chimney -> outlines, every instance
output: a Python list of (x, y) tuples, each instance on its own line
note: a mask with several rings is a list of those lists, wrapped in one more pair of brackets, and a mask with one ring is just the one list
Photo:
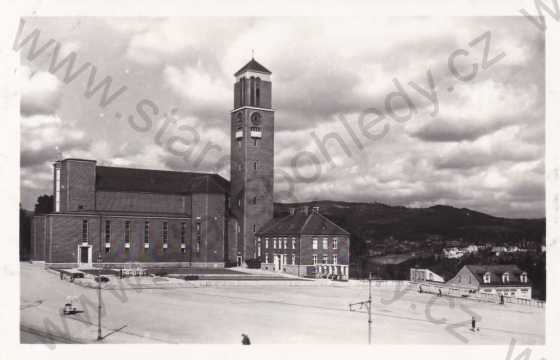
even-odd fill
[(294, 207), (290, 207), (289, 210), (290, 215), (294, 215), (295, 213), (295, 209)]
[(314, 206), (312, 209), (313, 213), (318, 214), (319, 212), (319, 206)]
[(303, 206), (302, 211), (305, 215), (308, 215), (309, 213), (309, 206)]

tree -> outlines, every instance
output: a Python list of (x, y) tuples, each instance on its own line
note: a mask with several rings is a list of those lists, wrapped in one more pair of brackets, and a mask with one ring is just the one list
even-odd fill
[(20, 231), (19, 235), (20, 255), (20, 260), (28, 260), (30, 255), (31, 245), (31, 215), (27, 211), (22, 208), (20, 203), (19, 215), (20, 219)]
[(43, 214), (50, 213), (53, 211), (53, 207), (54, 201), (53, 197), (54, 196), (45, 194), (40, 196), (39, 196), (35, 205), (35, 214)]

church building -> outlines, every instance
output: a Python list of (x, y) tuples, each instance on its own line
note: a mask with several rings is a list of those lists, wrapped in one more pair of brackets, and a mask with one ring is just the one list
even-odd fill
[[(248, 63), (235, 73), (233, 108), (230, 114), (231, 146), (230, 155), (230, 182), (214, 173), (170, 171), (101, 166), (94, 160), (69, 158), (56, 161), (53, 166), (54, 210), (48, 214), (34, 216), (32, 223), (32, 260), (43, 261), (51, 267), (73, 267), (102, 266), (118, 268), (136, 264), (140, 266), (170, 266), (223, 267), (227, 262), (242, 266), (250, 259), (258, 259), (265, 263), (272, 262), (273, 253), (263, 247), (263, 239), (268, 237), (281, 219), (273, 219), (274, 153), (274, 111), (272, 107), (271, 72), (252, 58)], [(309, 226), (319, 227), (317, 234), (297, 233), (303, 247), (308, 234), (310, 247), (316, 236), (331, 236), (331, 247), (336, 245), (336, 251), (321, 253), (321, 260), (313, 257), (297, 258), (298, 264), (348, 265), (349, 233), (317, 213), (317, 220), (309, 220)], [(284, 265), (275, 270), (288, 269), (285, 255), (279, 261)]]

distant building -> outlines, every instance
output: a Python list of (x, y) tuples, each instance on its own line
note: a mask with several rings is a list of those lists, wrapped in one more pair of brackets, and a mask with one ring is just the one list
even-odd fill
[(525, 299), (531, 299), (532, 295), (532, 288), (526, 272), (521, 270), (515, 265), (465, 265), (455, 276), (446, 283), (447, 285), (472, 294), (492, 294)]
[(436, 282), (443, 283), (445, 279), (441, 276), (428, 269), (412, 268), (410, 270), (410, 280), (416, 282), (426, 282), (424, 281), (432, 282)]
[(479, 247), (476, 245), (470, 244), (472, 245), (469, 245), (463, 249), (465, 253), (477, 253), (479, 251)]
[(506, 253), (508, 252), (508, 248), (504, 246), (493, 246), (491, 252), (493, 253), (497, 256), (498, 256), (502, 253)]
[(269, 270), (280, 271), (300, 276), (308, 276), (329, 277), (338, 276), (344, 279), (348, 279), (350, 233), (346, 231), (319, 213), (319, 207), (313, 207), (312, 211), (306, 206), (299, 210), (292, 208), (289, 215), (282, 218), (273, 219), (257, 232), (257, 257), (262, 260), (261, 268)]
[(463, 250), (460, 249), (456, 247), (452, 247), (450, 248), (445, 248), (443, 249), (443, 253), (444, 257), (449, 258), (461, 258), (464, 254)]

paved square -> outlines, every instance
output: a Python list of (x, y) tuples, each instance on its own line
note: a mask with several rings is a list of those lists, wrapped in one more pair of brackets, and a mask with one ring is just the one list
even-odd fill
[[(367, 344), (367, 313), (349, 312), (348, 303), (367, 300), (368, 289), (365, 284), (350, 285), (338, 284), (334, 286), (309, 286), (257, 285), (218, 287), (113, 291), (103, 290), (102, 295), (105, 310), (102, 321), (104, 342), (113, 343), (161, 342), (176, 343), (240, 343), (242, 333), (248, 334), (253, 344), (298, 343), (355, 344)], [(431, 295), (417, 293), (415, 288), (405, 292), (390, 286), (377, 287), (373, 286), (373, 344), (509, 344), (512, 338), (523, 344), (543, 344), (545, 340), (545, 309), (509, 304), (502, 306), (459, 299), (435, 298)], [(48, 332), (55, 342), (69, 341), (94, 342), (97, 335), (97, 292), (59, 279), (56, 275), (43, 269), (41, 265), (21, 264), (21, 309), (22, 342), (40, 342)], [(59, 313), (68, 295), (81, 299), (74, 302), (84, 309), (84, 313), (64, 317)], [(470, 320), (473, 315), (481, 318), (479, 332), (470, 331)]]

